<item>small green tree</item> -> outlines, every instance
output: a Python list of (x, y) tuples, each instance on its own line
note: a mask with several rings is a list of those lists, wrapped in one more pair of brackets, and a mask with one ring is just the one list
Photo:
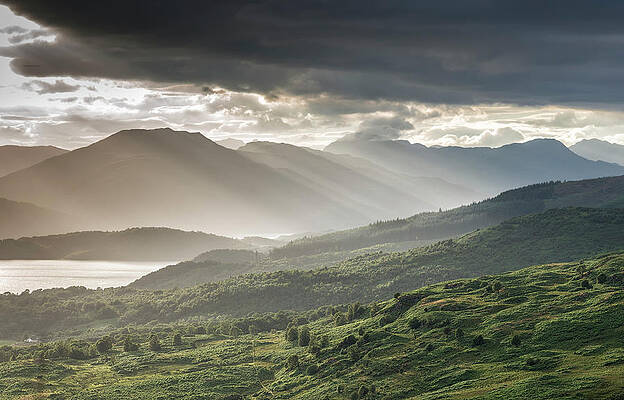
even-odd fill
[(149, 348), (153, 351), (160, 351), (161, 349), (161, 345), (157, 335), (152, 335), (150, 338), (149, 344)]
[(363, 385), (359, 387), (358, 394), (358, 398), (360, 399), (364, 399), (367, 395), (369, 391), (367, 387)]
[(286, 339), (291, 342), (293, 342), (293, 343), (298, 341), (298, 331), (296, 327), (292, 326), (291, 326), (287, 329), (286, 334)]
[(303, 347), (307, 346), (310, 342), (310, 333), (308, 328), (307, 327), (303, 327), (299, 330), (298, 335), (298, 342), (299, 346)]
[(173, 346), (181, 346), (182, 344), (182, 335), (178, 332), (174, 334), (173, 339)]
[(520, 346), (521, 342), (521, 340), (519, 336), (518, 335), (514, 335), (512, 338), (511, 343), (513, 346)]
[(126, 352), (130, 352), (137, 351), (139, 347), (138, 344), (134, 343), (129, 336), (126, 336), (123, 343), (124, 351)]
[(295, 370), (299, 368), (299, 360), (298, 356), (293, 354), (294, 355), (290, 355), (287, 360), (287, 368), (290, 369)]
[(455, 334), (456, 339), (458, 340), (462, 340), (464, 336), (464, 333), (462, 329), (461, 328), (457, 328)]
[(104, 353), (110, 351), (112, 348), (113, 343), (111, 337), (109, 336), (104, 336), (103, 338), (99, 339), (96, 343), (96, 348), (99, 353)]

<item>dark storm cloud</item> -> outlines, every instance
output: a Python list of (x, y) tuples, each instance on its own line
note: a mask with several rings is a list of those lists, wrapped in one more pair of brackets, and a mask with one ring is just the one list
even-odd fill
[(37, 41), (0, 49), (0, 54), (13, 58), (12, 67), (19, 73), (30, 76), (80, 76), (192, 84), (275, 95), (312, 95), (327, 94), (346, 99), (395, 100), (412, 100), (436, 103), (510, 102), (528, 104), (577, 102), (582, 103), (621, 103), (624, 99), (624, 23), (624, 3), (615, 1), (540, 1), (462, 0), (433, 2), (392, 0), (380, 1), (260, 0), (186, 1), (123, 0), (106, 2), (29, 0), (0, 0), (16, 12), (58, 33), (55, 43)]

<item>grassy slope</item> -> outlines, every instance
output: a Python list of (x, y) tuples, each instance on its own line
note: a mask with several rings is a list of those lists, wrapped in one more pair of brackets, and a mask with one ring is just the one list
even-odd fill
[[(183, 346), (166, 345), (162, 352), (149, 351), (144, 342), (138, 352), (123, 353), (118, 344), (110, 354), (86, 361), (52, 360), (37, 364), (30, 358), (0, 363), (0, 398), (137, 399), (237, 399), (234, 394), (259, 399), (348, 399), (363, 386), (375, 386), (375, 393), (366, 395), (366, 399), (450, 399), (467, 398), (490, 399), (575, 399), (582, 398), (621, 399), (624, 392), (624, 283), (624, 252), (582, 262), (582, 271), (578, 262), (532, 267), (503, 275), (461, 280), (426, 287), (382, 303), (364, 306), (351, 322), (336, 327), (329, 316), (307, 323), (315, 343), (324, 343), (318, 355), (286, 341), (282, 332), (241, 336), (237, 338), (209, 335), (185, 336)], [(290, 355), (298, 355), (299, 368), (289, 368), (285, 362)], [(350, 334), (358, 342), (342, 350), (340, 344)], [(483, 335), (484, 344), (474, 347), (473, 338)], [(318, 365), (318, 372), (311, 374), (305, 371), (311, 365)], [(415, 330), (409, 326), (412, 319), (421, 322)], [(465, 332), (462, 339), (454, 335), (458, 328)], [(516, 346), (510, 342), (515, 334), (521, 341)], [(582, 281), (588, 281), (592, 288), (583, 287)]]
[(568, 182), (555, 182), (533, 185), (508, 191), (485, 201), (440, 212), (420, 213), (409, 218), (382, 222), (354, 229), (336, 232), (315, 237), (308, 237), (293, 241), (285, 246), (273, 250), (271, 256), (276, 259), (357, 249), (378, 244), (420, 240), (439, 240), (449, 238), (482, 228), (495, 225), (512, 217), (541, 212), (548, 209), (573, 206), (578, 207), (624, 207), (624, 176)]
[[(243, 315), (252, 312), (267, 312), (287, 309), (306, 310), (329, 304), (342, 304), (356, 301), (365, 302), (381, 300), (400, 292), (447, 280), (508, 271), (539, 263), (566, 261), (624, 249), (624, 209), (576, 209), (551, 210), (543, 214), (516, 218), (499, 226), (476, 232), (456, 240), (445, 241), (431, 246), (402, 253), (385, 254), (381, 253), (360, 256), (333, 267), (309, 271), (282, 271), (260, 274), (247, 274), (223, 281), (183, 289), (156, 291), (127, 288), (107, 289), (98, 291), (76, 288), (39, 291), (23, 296), (0, 296), (0, 318), (8, 322), (0, 328), (0, 337), (19, 337), (25, 332), (44, 334), (70, 328), (81, 329), (84, 325), (104, 320), (113, 326), (134, 323), (146, 323), (153, 320), (169, 321), (216, 313)], [(176, 273), (170, 269), (167, 278)]]

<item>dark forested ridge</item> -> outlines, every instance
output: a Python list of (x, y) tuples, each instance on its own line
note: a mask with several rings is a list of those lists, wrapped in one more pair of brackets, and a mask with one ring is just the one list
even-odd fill
[(122, 231), (110, 232), (93, 231), (34, 237), (26, 237), (18, 239), (8, 239), (0, 241), (0, 259), (55, 259), (100, 260), (173, 261), (190, 259), (207, 250), (225, 248), (251, 248), (249, 244), (243, 241), (226, 237), (200, 232), (189, 232), (166, 228), (134, 228)]
[(532, 185), (504, 192), (493, 198), (446, 211), (422, 213), (408, 218), (379, 222), (363, 227), (295, 240), (282, 247), (272, 250), (271, 255), (274, 259), (356, 249), (378, 244), (422, 240), (440, 240), (460, 235), (478, 229), (494, 225), (513, 217), (540, 212), (549, 209), (563, 207), (624, 207), (624, 176), (565, 182), (551, 182)]
[[(422, 399), (493, 398), (516, 399), (620, 399), (624, 393), (624, 359), (622, 329), (624, 322), (624, 254), (620, 253), (584, 261), (531, 267), (507, 274), (451, 281), (400, 293), (384, 302), (319, 308), (308, 312), (287, 312), (256, 314), (243, 318), (217, 318), (169, 324), (136, 325), (99, 334), (97, 328), (81, 332), (83, 337), (25, 347), (0, 347), (0, 386), (5, 396), (23, 398), (53, 397), (87, 399), (197, 398), (198, 392), (210, 399)], [(90, 298), (81, 313), (95, 312), (99, 305)], [(67, 294), (77, 295), (85, 291), (74, 289), (58, 294), (60, 303), (66, 302)]]
[[(99, 321), (116, 326), (153, 321), (171, 321), (213, 314), (243, 315), (254, 312), (267, 312), (287, 309), (302, 310), (315, 308), (324, 305), (374, 301), (389, 297), (396, 293), (447, 280), (498, 273), (540, 263), (567, 261), (611, 251), (624, 249), (624, 209), (570, 209), (550, 210), (545, 213), (516, 218), (492, 228), (481, 230), (460, 238), (401, 253), (378, 253), (357, 257), (333, 267), (309, 271), (282, 271), (241, 275), (231, 279), (182, 289), (164, 290), (136, 290), (131, 287), (94, 290), (79, 288), (40, 290), (29, 294), (0, 296), (0, 319), (11, 322), (3, 325), (0, 337), (21, 335), (27, 332), (42, 334), (83, 326)], [(198, 264), (183, 263), (164, 271), (163, 280), (169, 288), (177, 286), (171, 277), (177, 275), (183, 283), (185, 270), (206, 267)], [(153, 274), (151, 280), (152, 287), (158, 287), (158, 274)], [(212, 268), (223, 268), (211, 262)]]

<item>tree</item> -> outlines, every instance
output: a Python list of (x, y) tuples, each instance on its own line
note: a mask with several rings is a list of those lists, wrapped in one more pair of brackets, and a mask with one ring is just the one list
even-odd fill
[(298, 337), (298, 344), (303, 347), (308, 345), (310, 342), (310, 333), (308, 328), (307, 327), (303, 327), (299, 330)]
[(161, 349), (160, 341), (159, 340), (157, 336), (158, 335), (153, 335), (150, 337), (149, 346), (152, 351), (160, 351)]
[(178, 332), (179, 333), (175, 333), (173, 337), (173, 346), (181, 346), (182, 344), (182, 337), (180, 333)]
[(485, 341), (482, 335), (477, 335), (479, 336), (474, 337), (473, 342), (473, 346), (475, 347), (483, 345), (485, 342)]
[(124, 340), (123, 347), (124, 345), (124, 351), (127, 352), (137, 351), (139, 347), (138, 344), (134, 343), (131, 339), (130, 336), (126, 336)]
[(96, 348), (99, 353), (103, 353), (107, 352), (111, 350), (113, 345), (112, 340), (109, 336), (104, 336), (103, 338), (99, 339), (96, 343)]
[(457, 328), (456, 333), (455, 331), (455, 336), (457, 340), (462, 340), (464, 336), (464, 333), (462, 329), (461, 328)]
[(518, 335), (514, 335), (512, 338), (511, 343), (513, 346), (519, 346), (521, 344), (521, 340), (519, 336)]
[(291, 326), (287, 329), (286, 334), (286, 339), (291, 342), (297, 342), (298, 338), (298, 331), (296, 327), (292, 326)]
[(287, 367), (294, 370), (299, 368), (299, 361), (298, 356), (293, 354), (294, 355), (290, 355), (287, 360)]

